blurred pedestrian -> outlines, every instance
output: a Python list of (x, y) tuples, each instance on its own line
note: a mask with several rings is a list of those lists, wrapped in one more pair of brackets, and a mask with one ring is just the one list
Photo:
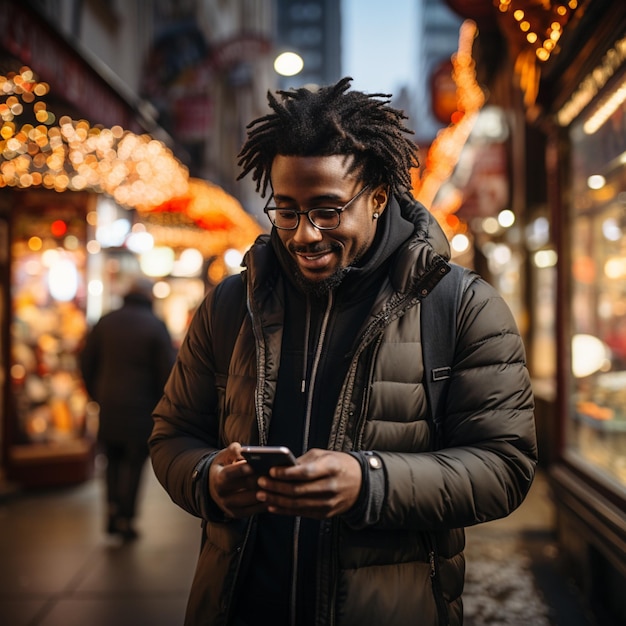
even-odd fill
[(80, 358), (80, 364), (87, 392), (100, 406), (98, 440), (106, 459), (106, 488), (107, 508), (106, 531), (127, 540), (135, 539), (138, 535), (133, 523), (137, 510), (137, 500), (143, 471), (148, 455), (147, 441), (152, 427), (151, 413), (160, 397), (175, 357), (175, 351), (166, 325), (153, 312), (152, 282), (146, 279), (137, 279), (126, 293), (122, 307), (103, 316), (87, 336)]
[[(449, 243), (433, 216), (411, 196), (411, 169), (417, 166), (417, 146), (408, 138), (403, 113), (389, 106), (389, 96), (353, 91), (348, 77), (331, 86), (269, 93), (270, 112), (248, 124), (248, 138), (240, 154), (242, 176), (251, 172), (263, 196), (269, 190), (266, 208), (272, 233), (260, 237), (244, 257), (244, 273), (224, 279), (198, 307), (155, 415), (150, 454), (157, 477), (177, 504), (203, 520), (204, 539), (187, 607), (186, 626), (354, 626), (461, 625), (462, 613), (464, 527), (506, 516), (520, 505), (530, 488), (537, 460), (532, 393), (522, 342), (512, 315), (501, 296), (478, 275), (451, 264)], [(255, 471), (258, 454), (248, 457), (247, 444), (292, 448), (296, 464)], [(435, 394), (434, 381), (447, 381), (448, 394)], [(450, 358), (431, 368), (440, 354)]]

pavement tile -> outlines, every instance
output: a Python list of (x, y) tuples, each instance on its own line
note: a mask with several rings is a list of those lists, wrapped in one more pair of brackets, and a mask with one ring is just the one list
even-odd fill
[(60, 599), (36, 625), (40, 626), (183, 626), (186, 596), (177, 594), (146, 594), (129, 593), (122, 596), (96, 595)]

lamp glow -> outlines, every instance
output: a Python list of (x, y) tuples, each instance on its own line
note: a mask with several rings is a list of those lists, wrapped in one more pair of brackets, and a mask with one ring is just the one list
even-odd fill
[(48, 283), (50, 294), (55, 300), (64, 302), (71, 301), (76, 295), (78, 284), (78, 275), (77, 270), (73, 262), (68, 259), (59, 258), (53, 262), (49, 269), (48, 278)]
[(286, 76), (293, 76), (299, 73), (303, 69), (304, 63), (302, 57), (293, 52), (285, 52), (277, 56), (274, 62), (274, 69), (279, 75)]
[(608, 348), (601, 340), (594, 336), (587, 334), (575, 334), (572, 339), (572, 371), (574, 376), (579, 378), (588, 376), (602, 369), (609, 361), (610, 356)]
[(173, 269), (175, 257), (173, 249), (166, 247), (155, 247), (140, 256), (140, 268), (146, 276), (153, 277), (163, 277), (169, 275)]

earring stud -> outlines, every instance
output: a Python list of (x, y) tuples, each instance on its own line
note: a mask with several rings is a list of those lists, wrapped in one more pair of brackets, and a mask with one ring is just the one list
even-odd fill
[(379, 215), (379, 213), (378, 212), (374, 212), (372, 217), (374, 221), (375, 220), (378, 219)]

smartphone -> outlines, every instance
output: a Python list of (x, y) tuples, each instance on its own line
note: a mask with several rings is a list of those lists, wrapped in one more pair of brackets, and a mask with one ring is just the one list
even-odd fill
[(271, 467), (279, 466), (296, 465), (296, 458), (287, 446), (242, 446), (242, 455), (251, 466), (257, 474), (268, 474)]

